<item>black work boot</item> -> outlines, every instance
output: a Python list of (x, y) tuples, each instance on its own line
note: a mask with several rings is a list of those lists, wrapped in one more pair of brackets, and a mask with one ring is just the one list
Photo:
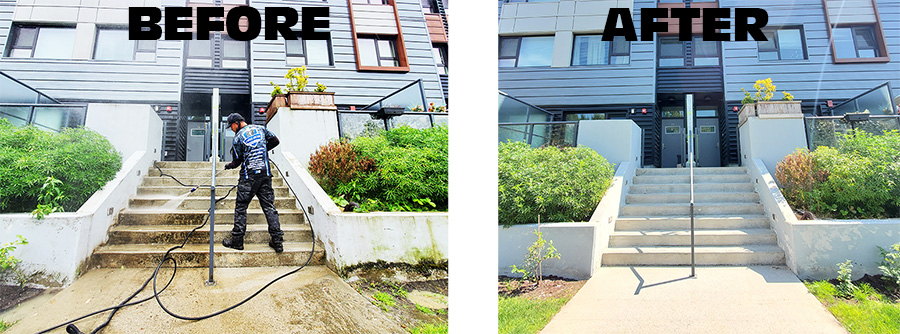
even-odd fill
[(243, 237), (236, 237), (234, 236), (230, 238), (225, 238), (222, 242), (223, 246), (234, 249), (238, 250), (242, 250), (244, 249), (243, 244)]
[(270, 239), (269, 246), (272, 247), (275, 251), (276, 253), (280, 253), (283, 252), (283, 237), (281, 236), (272, 236), (271, 241)]

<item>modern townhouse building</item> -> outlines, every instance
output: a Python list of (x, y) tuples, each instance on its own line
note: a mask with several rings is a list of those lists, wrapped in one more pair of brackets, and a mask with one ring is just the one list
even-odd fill
[[(428, 103), (447, 105), (447, 65), (446, 0), (33, 0), (0, 0), (0, 72), (64, 104), (82, 104), (95, 102), (148, 104), (154, 107), (165, 124), (162, 160), (204, 160), (210, 152), (203, 144), (209, 141), (208, 127), (213, 89), (219, 88), (222, 116), (237, 112), (259, 124), (266, 119), (262, 111), (270, 101), (271, 82), (283, 85), (285, 72), (290, 68), (306, 66), (312, 88), (317, 81), (336, 94), (335, 102), (339, 110), (357, 109), (368, 105), (416, 80), (421, 80), (421, 92)], [(330, 40), (266, 40), (262, 36), (251, 41), (233, 40), (225, 33), (212, 33), (207, 40), (177, 40), (133, 41), (128, 39), (128, 7), (162, 7), (183, 7), (222, 6), (227, 11), (237, 6), (253, 6), (265, 17), (265, 7), (291, 7), (302, 13), (303, 7), (328, 7)], [(0, 90), (0, 102), (39, 102), (17, 100), (6, 91)], [(15, 117), (8, 111), (3, 117)], [(299, 21), (295, 27), (299, 32), (301, 25)]]
[[(870, 108), (872, 114), (897, 114), (895, 97), (900, 96), (900, 0), (766, 0), (750, 2), (730, 0), (709, 1), (673, 0), (499, 0), (499, 89), (507, 95), (550, 112), (549, 118), (557, 121), (591, 119), (632, 119), (643, 131), (643, 166), (673, 167), (686, 160), (685, 107), (692, 100), (696, 127), (698, 164), (705, 167), (739, 164), (738, 113), (744, 94), (740, 88), (752, 91), (755, 80), (771, 78), (779, 92), (788, 91), (801, 103), (806, 115), (837, 115), (858, 110), (842, 103), (867, 92), (864, 99), (877, 100), (878, 108)], [(703, 41), (701, 33), (701, 19), (695, 19), (690, 40), (679, 40), (677, 19), (663, 19), (668, 25), (668, 33), (656, 33), (653, 41), (628, 41), (620, 36), (609, 42), (600, 40), (610, 8), (628, 8), (639, 37), (642, 10), (649, 8), (686, 8), (729, 8), (752, 7), (764, 9), (768, 14), (768, 22), (763, 31), (769, 41)], [(499, 121), (505, 122), (502, 109)], [(733, 29), (722, 31), (733, 35)]]

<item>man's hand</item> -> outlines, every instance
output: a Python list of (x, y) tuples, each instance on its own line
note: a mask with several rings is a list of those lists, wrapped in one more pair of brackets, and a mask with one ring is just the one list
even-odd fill
[(236, 161), (233, 161), (225, 165), (224, 170), (233, 169), (240, 165), (240, 163), (236, 163)]

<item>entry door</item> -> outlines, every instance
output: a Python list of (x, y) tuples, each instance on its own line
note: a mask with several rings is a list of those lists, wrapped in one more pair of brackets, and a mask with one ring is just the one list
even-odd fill
[(697, 136), (698, 144), (697, 150), (698, 156), (698, 164), (702, 167), (717, 167), (721, 166), (718, 122), (718, 118), (707, 118), (697, 117), (696, 122), (695, 136)]
[(220, 130), (220, 157), (222, 161), (230, 162), (233, 158), (231, 152), (232, 147), (235, 134), (230, 127), (224, 124), (224, 121), (222, 127)]
[(685, 131), (684, 118), (664, 118), (662, 121), (662, 168), (668, 168), (675, 167), (679, 164), (685, 162), (685, 144), (686, 136)]
[(188, 121), (188, 131), (186, 143), (186, 161), (205, 161), (208, 154), (207, 154), (209, 138), (209, 131), (207, 126), (208, 122)]

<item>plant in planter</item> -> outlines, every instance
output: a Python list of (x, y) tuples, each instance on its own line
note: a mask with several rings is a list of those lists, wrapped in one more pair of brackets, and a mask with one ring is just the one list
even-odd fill
[(757, 91), (753, 94), (741, 88), (745, 95), (741, 102), (743, 106), (742, 107), (739, 114), (739, 125), (743, 124), (749, 116), (770, 115), (798, 115), (802, 113), (800, 107), (800, 101), (793, 101), (793, 95), (784, 91), (782, 92), (783, 98), (779, 101), (772, 101), (776, 91), (776, 87), (772, 82), (771, 78), (757, 80), (753, 86)]
[(316, 88), (311, 92), (307, 90), (308, 78), (305, 66), (289, 69), (284, 78), (289, 80), (283, 88), (270, 80), (270, 85), (273, 85), (272, 97), (266, 111), (267, 115), (267, 123), (280, 107), (289, 106), (293, 109), (322, 110), (337, 110), (334, 101), (334, 93), (330, 92), (326, 92), (327, 87), (316, 81)]

